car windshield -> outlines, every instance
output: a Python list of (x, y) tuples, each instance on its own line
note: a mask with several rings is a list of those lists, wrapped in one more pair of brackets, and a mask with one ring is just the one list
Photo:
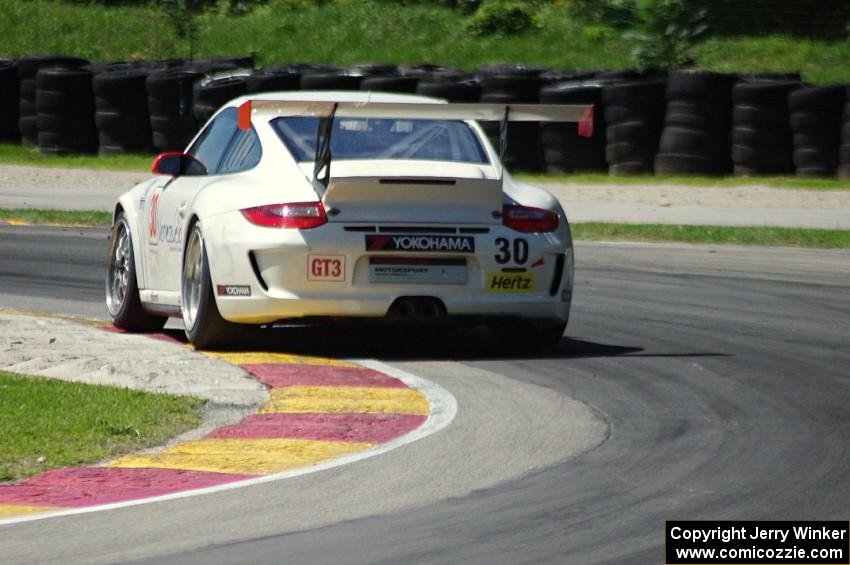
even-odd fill
[[(447, 161), (481, 164), (488, 163), (488, 158), (474, 130), (464, 121), (378, 118), (334, 118), (331, 138), (331, 150), (334, 160), (391, 159)], [(277, 118), (271, 123), (287, 148), (298, 162), (310, 162), (314, 160), (320, 118), (293, 116)]]

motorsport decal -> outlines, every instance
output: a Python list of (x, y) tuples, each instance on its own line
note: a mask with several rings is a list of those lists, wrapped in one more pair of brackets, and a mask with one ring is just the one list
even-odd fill
[(251, 290), (250, 286), (246, 285), (217, 285), (217, 294), (220, 296), (251, 296)]
[(533, 292), (535, 289), (536, 273), (532, 272), (489, 272), (487, 278), (487, 290), (491, 292), (500, 293), (524, 293)]
[(318, 255), (308, 254), (308, 280), (315, 281), (330, 281), (341, 282), (345, 280), (345, 255)]
[(475, 241), (473, 236), (416, 235), (365, 235), (366, 251), (409, 251), (432, 252), (452, 252), (473, 253), (475, 249)]

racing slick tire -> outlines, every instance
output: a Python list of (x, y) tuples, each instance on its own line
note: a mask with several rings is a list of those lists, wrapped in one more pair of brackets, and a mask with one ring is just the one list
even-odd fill
[(144, 332), (161, 330), (168, 318), (153, 315), (144, 310), (140, 300), (136, 275), (132, 237), (128, 221), (125, 214), (121, 212), (115, 220), (109, 240), (105, 286), (107, 311), (114, 326), (129, 332)]
[(223, 319), (218, 309), (212, 286), (208, 258), (200, 225), (197, 221), (190, 229), (185, 248), (181, 278), (181, 288), (182, 316), (187, 339), (198, 349), (222, 348), (228, 345), (236, 334), (236, 325)]

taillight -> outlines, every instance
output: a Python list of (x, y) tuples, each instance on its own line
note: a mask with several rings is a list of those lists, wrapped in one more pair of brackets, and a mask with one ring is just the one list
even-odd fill
[(327, 222), (327, 217), (322, 202), (300, 202), (259, 206), (241, 210), (244, 217), (253, 224), (265, 227), (308, 229), (320, 226)]
[(539, 208), (516, 205), (503, 205), (502, 221), (503, 225), (522, 232), (549, 232), (554, 231), (558, 228), (559, 222), (559, 216), (554, 211)]

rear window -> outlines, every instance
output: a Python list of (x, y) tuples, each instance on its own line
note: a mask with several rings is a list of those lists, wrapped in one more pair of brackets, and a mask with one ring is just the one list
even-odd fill
[[(488, 163), (487, 156), (474, 130), (463, 121), (372, 118), (334, 118), (331, 138), (331, 150), (334, 160), (388, 159), (446, 161), (480, 164)], [(320, 118), (293, 116), (274, 119), (272, 125), (289, 151), (298, 162), (310, 162), (314, 160)]]

